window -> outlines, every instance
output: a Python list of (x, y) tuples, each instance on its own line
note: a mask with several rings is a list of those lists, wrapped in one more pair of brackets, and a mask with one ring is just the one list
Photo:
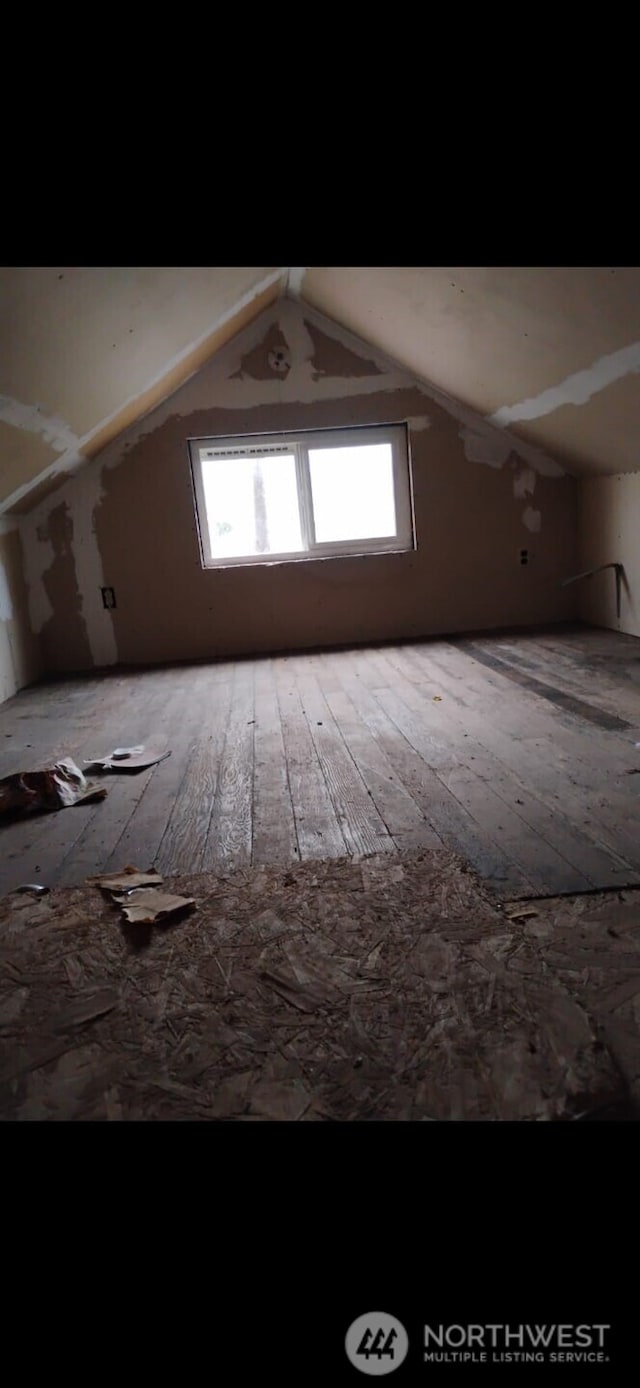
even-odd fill
[(414, 547), (406, 425), (399, 425), (288, 434), (192, 440), (189, 444), (204, 566), (247, 564), (406, 550)]

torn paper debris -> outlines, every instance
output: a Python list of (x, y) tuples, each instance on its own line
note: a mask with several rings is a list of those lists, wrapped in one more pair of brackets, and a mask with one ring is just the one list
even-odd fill
[(143, 887), (160, 886), (163, 881), (162, 876), (155, 872), (145, 872), (129, 866), (119, 873), (105, 874), (90, 877), (86, 879), (87, 883), (94, 884), (111, 893), (125, 894)]
[(85, 879), (88, 883), (96, 885), (109, 894), (113, 903), (119, 907), (126, 920), (132, 924), (151, 924), (186, 913), (196, 906), (195, 899), (172, 894), (160, 889), (163, 882), (162, 875), (153, 871), (142, 871), (133, 866), (127, 866), (121, 872), (94, 876)]
[(151, 924), (167, 918), (177, 916), (195, 907), (195, 899), (170, 894), (153, 888), (137, 891), (130, 901), (125, 897), (119, 904), (126, 919), (132, 924)]
[(52, 811), (78, 804), (85, 801), (105, 799), (108, 789), (87, 780), (83, 773), (71, 758), (64, 758), (52, 768), (41, 771), (17, 773), (0, 780), (0, 816), (16, 817), (42, 811)]
[(510, 920), (516, 923), (520, 920), (538, 916), (538, 911), (533, 907), (515, 904), (505, 906), (505, 913)]

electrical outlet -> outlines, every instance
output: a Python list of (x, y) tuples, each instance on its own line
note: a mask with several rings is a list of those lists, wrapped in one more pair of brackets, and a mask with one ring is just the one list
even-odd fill
[(279, 349), (269, 351), (268, 356), (268, 363), (271, 369), (278, 375), (285, 375), (289, 370), (291, 364), (290, 357), (287, 351)]
[(110, 610), (116, 608), (115, 591), (113, 587), (109, 586), (101, 588), (103, 607)]
[(520, 565), (527, 565), (530, 561), (530, 554), (528, 549), (520, 549)]

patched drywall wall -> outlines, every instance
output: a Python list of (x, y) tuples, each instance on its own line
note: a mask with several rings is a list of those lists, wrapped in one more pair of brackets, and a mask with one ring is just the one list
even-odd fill
[(90, 464), (20, 521), (24, 545), (24, 570), (28, 592), (29, 621), (39, 640), (42, 659), (47, 673), (78, 671), (117, 663), (118, 658), (110, 612), (103, 607), (102, 589), (105, 585), (101, 557), (96, 538), (96, 518), (102, 498), (101, 469)]
[(0, 531), (0, 703), (13, 695), (21, 688), (37, 679), (42, 670), (39, 643), (31, 631), (28, 617), (26, 589), (23, 576), (23, 562), (21, 540), (17, 528), (8, 528)]
[(621, 589), (621, 613), (617, 619), (615, 579), (613, 570), (608, 570), (576, 584), (580, 591), (580, 614), (584, 620), (640, 637), (640, 472), (586, 479), (581, 482), (579, 507), (580, 571), (610, 563), (623, 563), (624, 577)]
[[(336, 325), (291, 300), (279, 300), (167, 400), (123, 434), (22, 521), (33, 625), (41, 634), (47, 669), (197, 658), (562, 620), (576, 615), (578, 595), (560, 584), (576, 563), (577, 485), (553, 460), (526, 444), (521, 451), (506, 433), (414, 379)], [(188, 438), (408, 421), (417, 537), (415, 552), (202, 570), (188, 454)], [(116, 610), (103, 609), (100, 591), (104, 585), (115, 588)]]

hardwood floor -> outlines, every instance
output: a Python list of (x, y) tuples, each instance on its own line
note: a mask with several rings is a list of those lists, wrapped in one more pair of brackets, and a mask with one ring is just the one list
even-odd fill
[(168, 873), (226, 870), (251, 863), (292, 861), (444, 844), (460, 852), (502, 897), (554, 895), (640, 883), (640, 774), (640, 699), (640, 640), (599, 629), (579, 627), (524, 634), (460, 638), (99, 675), (34, 686), (0, 707), (0, 775), (51, 765), (65, 753), (77, 760), (161, 734), (167, 737), (172, 757), (141, 774), (108, 774), (108, 799), (1, 827), (0, 895), (27, 881), (73, 886), (92, 873), (134, 864)]

